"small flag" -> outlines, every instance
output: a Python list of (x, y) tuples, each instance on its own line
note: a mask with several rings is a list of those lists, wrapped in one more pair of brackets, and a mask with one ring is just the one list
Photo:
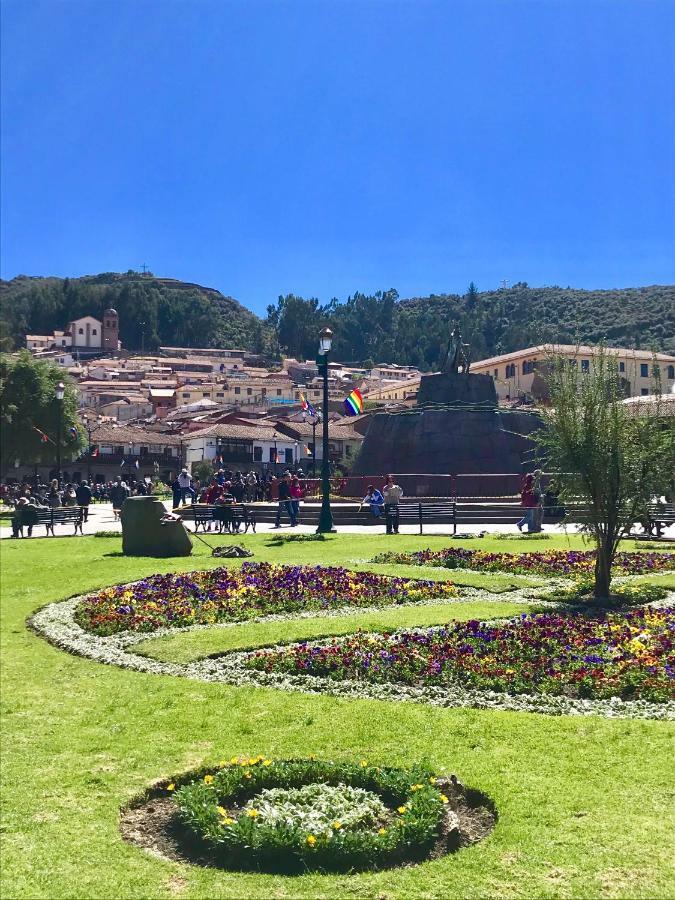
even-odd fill
[(120, 464), (121, 469), (122, 468), (124, 467), (126, 463), (124, 459), (125, 458), (123, 458)]
[(77, 428), (73, 426), (69, 430), (70, 435), (77, 440), (78, 436), (78, 432)]
[(140, 466), (139, 461), (140, 460), (136, 460), (135, 463), (135, 468), (138, 470)]
[(278, 461), (277, 456), (278, 458), (278, 453), (275, 447), (274, 449), (270, 449), (270, 461), (275, 463)]
[(50, 442), (54, 443), (50, 437), (44, 432), (34, 425), (33, 428), (40, 436), (42, 443)]
[(363, 407), (363, 398), (360, 391), (354, 389), (344, 401), (344, 407), (347, 415), (353, 416), (361, 414)]
[(91, 456), (94, 457), (98, 457), (99, 455), (99, 448), (97, 447), (92, 447), (91, 452)]
[(304, 449), (305, 455), (310, 456), (314, 455), (313, 454), (312, 450), (306, 445), (305, 444)]
[(299, 397), (300, 397), (301, 405), (302, 410), (307, 413), (315, 419), (318, 415), (316, 410), (311, 403), (307, 400), (302, 392), (300, 392)]

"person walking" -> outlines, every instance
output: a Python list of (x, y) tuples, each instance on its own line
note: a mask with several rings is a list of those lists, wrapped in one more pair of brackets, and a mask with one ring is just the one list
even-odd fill
[(82, 509), (82, 520), (85, 524), (88, 520), (89, 506), (92, 500), (92, 492), (86, 480), (81, 481), (76, 490), (76, 499), (77, 505)]
[(274, 528), (280, 528), (281, 515), (283, 511), (288, 513), (292, 528), (297, 524), (291, 501), (290, 482), (288, 475), (284, 474), (278, 484), (278, 506)]
[(255, 502), (258, 486), (258, 480), (255, 472), (251, 470), (246, 477), (246, 484), (247, 488), (246, 497), (248, 502)]
[(114, 519), (119, 520), (122, 506), (129, 493), (126, 483), (117, 478), (114, 483), (109, 493), (112, 504)]
[(534, 476), (529, 472), (524, 480), (521, 492), (521, 506), (525, 511), (524, 515), (516, 524), (517, 529), (522, 532), (523, 526), (527, 525), (528, 533), (532, 533), (535, 529), (535, 511), (537, 506), (537, 502), (534, 491)]
[(533, 514), (534, 532), (538, 533), (542, 531), (543, 517), (544, 513), (543, 506), (542, 473), (541, 469), (536, 469), (533, 474), (533, 493), (536, 505)]
[(401, 487), (395, 483), (393, 475), (389, 474), (387, 478), (387, 481), (382, 490), (387, 534), (399, 534), (399, 503), (403, 496), (403, 491)]

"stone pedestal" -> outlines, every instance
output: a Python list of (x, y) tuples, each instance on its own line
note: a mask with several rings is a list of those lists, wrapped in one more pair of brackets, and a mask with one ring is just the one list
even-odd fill
[(192, 542), (182, 522), (175, 520), (162, 525), (161, 520), (166, 513), (164, 505), (158, 498), (149, 496), (126, 498), (121, 510), (121, 517), (123, 536), (123, 551), (125, 555), (161, 557), (186, 556), (190, 555), (192, 550)]
[(483, 374), (440, 373), (431, 375), (422, 376), (417, 396), (417, 406), (431, 403), (438, 404), (473, 405), (477, 404), (497, 406), (497, 397), (492, 376)]

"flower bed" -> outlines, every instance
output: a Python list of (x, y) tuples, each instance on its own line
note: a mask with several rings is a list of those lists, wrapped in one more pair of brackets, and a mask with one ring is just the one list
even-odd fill
[(246, 665), (258, 671), (322, 676), (328, 678), (400, 683), (417, 686), (444, 686), (455, 682), (465, 687), (516, 694), (550, 694), (578, 698), (602, 699), (615, 697), (660, 703), (675, 698), (675, 658), (674, 651), (675, 607), (655, 609), (651, 608), (599, 616), (547, 614), (523, 615), (517, 620), (489, 624), (473, 621), (424, 630), (403, 631), (388, 635), (359, 634), (318, 644), (303, 643), (249, 654)]
[[(437, 551), (429, 549), (407, 553), (385, 552), (373, 558), (372, 563), (390, 563), (451, 568), (466, 568), (485, 571), (505, 571), (518, 574), (535, 574), (561, 576), (569, 576), (593, 572), (595, 564), (595, 551), (575, 551), (553, 550), (518, 553), (494, 552), (453, 547)], [(675, 553), (620, 552), (616, 554), (613, 565), (614, 574), (624, 575), (641, 574), (675, 570)]]
[(457, 597), (458, 591), (451, 583), (391, 577), (369, 572), (355, 572), (336, 567), (271, 565), (267, 563), (244, 563), (240, 569), (224, 568), (181, 574), (155, 575), (133, 584), (114, 586), (86, 597), (76, 611), (76, 621), (81, 627), (98, 635), (108, 635), (123, 631), (149, 632), (161, 628), (239, 621), (269, 614), (311, 610), (324, 610), (342, 606), (358, 607), (381, 606)]
[(362, 759), (359, 763), (309, 760), (274, 760), (259, 756), (248, 759), (236, 759), (182, 785), (167, 785), (177, 804), (182, 822), (222, 866), (241, 868), (261, 868), (268, 871), (296, 872), (305, 870), (342, 871), (384, 867), (427, 858), (442, 835), (459, 845), (459, 819), (450, 809), (450, 801), (442, 783), (428, 767), (419, 764), (408, 769), (375, 766)]

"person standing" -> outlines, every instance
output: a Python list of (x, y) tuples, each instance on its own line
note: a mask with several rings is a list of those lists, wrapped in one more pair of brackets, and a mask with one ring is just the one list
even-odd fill
[(291, 500), (290, 483), (288, 475), (284, 474), (278, 484), (278, 508), (274, 528), (280, 528), (281, 515), (283, 511), (288, 513), (292, 527), (296, 526), (296, 522)]
[(298, 518), (300, 503), (304, 496), (304, 492), (299, 477), (294, 476), (291, 481), (290, 491), (291, 499), (291, 505), (296, 524)]
[(46, 496), (46, 505), (51, 508), (57, 508), (61, 506), (61, 496), (58, 487), (58, 483), (57, 479), (52, 479), (49, 490)]
[(534, 492), (534, 477), (531, 473), (526, 475), (521, 492), (521, 506), (525, 511), (523, 516), (516, 524), (517, 529), (522, 532), (523, 525), (527, 525), (528, 533), (535, 531), (535, 513), (537, 505)]
[(181, 496), (181, 489), (178, 477), (177, 477), (171, 482), (172, 498), (172, 508), (175, 509), (180, 506)]
[(120, 518), (120, 512), (123, 504), (128, 495), (128, 488), (125, 482), (117, 478), (109, 492), (112, 504), (114, 519), (117, 520)]
[(189, 495), (191, 499), (194, 503), (194, 491), (192, 485), (192, 478), (188, 472), (187, 468), (183, 468), (178, 477), (178, 481), (181, 494), (181, 503), (185, 506), (185, 498)]
[(92, 492), (86, 480), (83, 480), (78, 486), (76, 490), (76, 500), (82, 511), (82, 520), (85, 524), (88, 520), (88, 516), (89, 506), (92, 500)]
[(542, 531), (543, 516), (544, 512), (543, 507), (542, 472), (539, 468), (533, 472), (533, 494), (536, 505), (533, 512), (533, 520), (534, 526), (533, 531), (537, 533)]
[(383, 488), (382, 493), (384, 500), (384, 508), (387, 534), (399, 534), (399, 503), (403, 496), (403, 491), (401, 487), (395, 483), (393, 475), (389, 474), (387, 478), (387, 481)]
[(246, 485), (247, 487), (246, 498), (248, 502), (254, 502), (256, 498), (258, 483), (257, 477), (255, 472), (251, 470), (246, 477)]

